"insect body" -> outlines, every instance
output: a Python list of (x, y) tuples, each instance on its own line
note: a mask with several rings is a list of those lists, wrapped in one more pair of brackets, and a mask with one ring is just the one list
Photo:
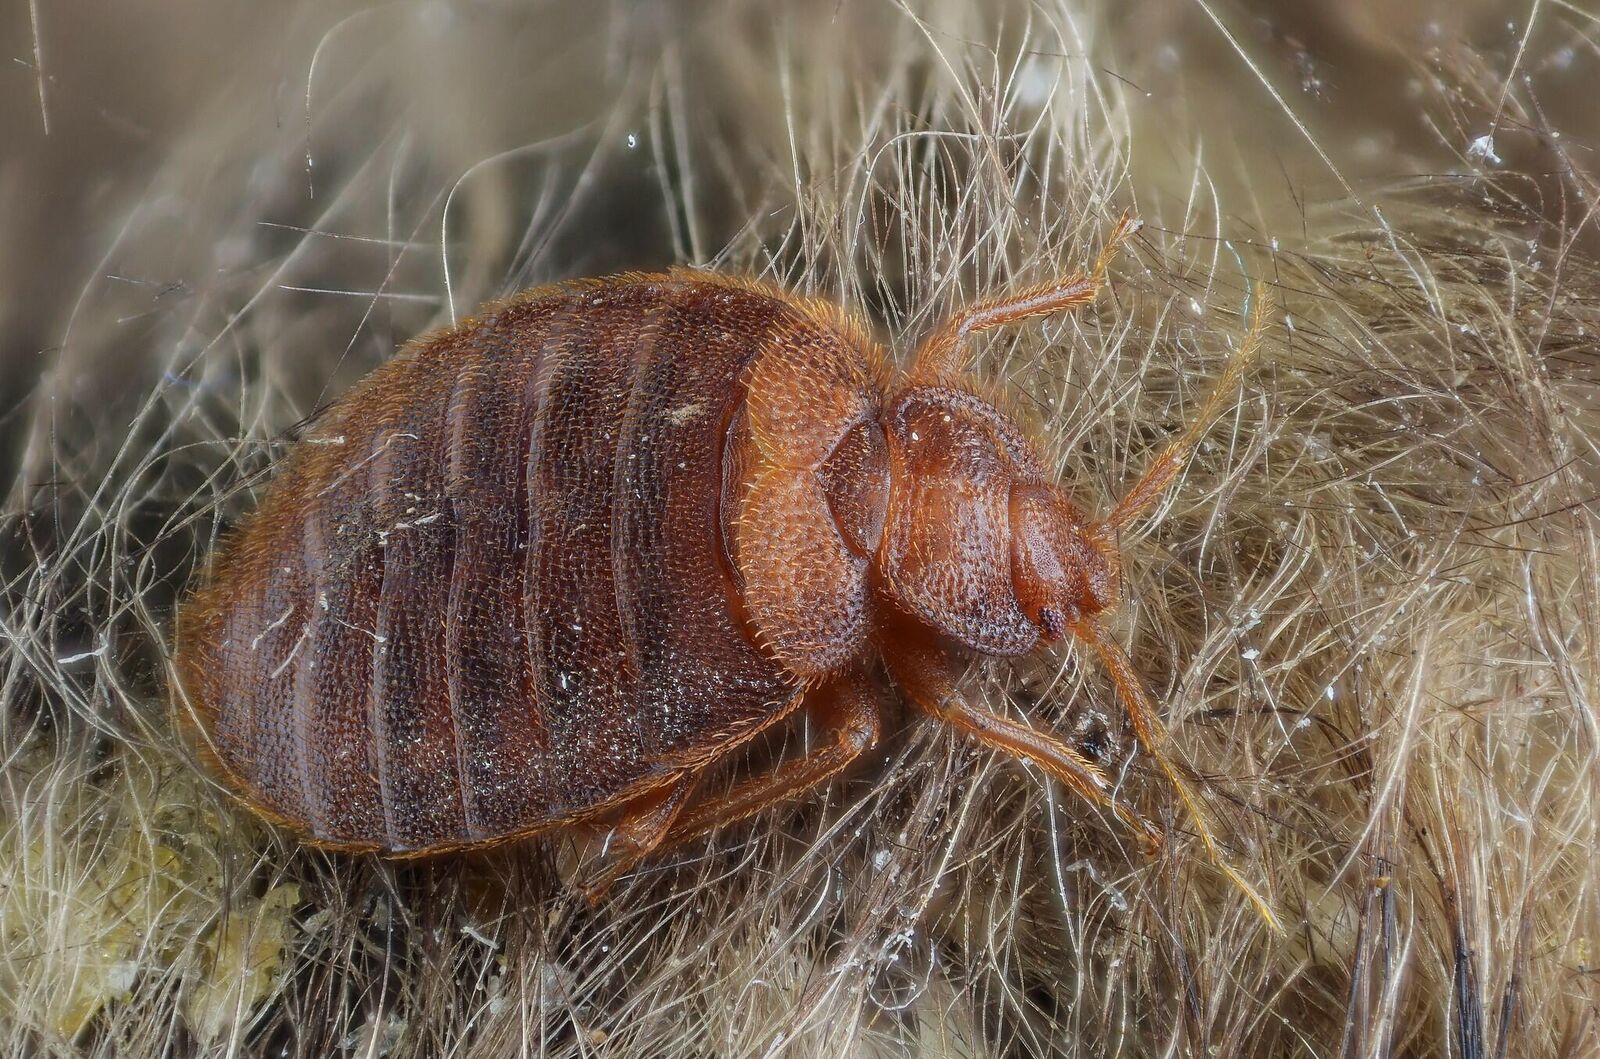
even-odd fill
[[(986, 743), (1042, 766), (1158, 843), (1161, 832), (1111, 796), (1111, 785), (1093, 764), (1053, 736), (966, 702), (953, 683), (962, 651), (1013, 657), (1073, 634), (1106, 659), (1147, 749), (1167, 768), (1154, 709), (1127, 660), (1093, 620), (1117, 598), (1116, 531), (1152, 503), (1183, 463), (1205, 416), (1168, 450), (1107, 519), (1093, 522), (1075, 510), (1015, 423), (968, 387), (960, 359), (969, 334), (1089, 301), (1103, 274), (1105, 254), (1093, 273), (964, 311), (926, 340), (898, 378), (867, 334), (832, 306), (753, 282), (688, 271), (618, 277), (541, 289), (412, 345), (330, 408), (275, 481), (258, 512), (228, 539), (178, 620), (177, 668), (187, 715), (224, 776), (256, 809), (321, 845), (416, 855), (507, 840), (612, 813), (622, 847), (612, 869), (820, 783), (876, 742), (880, 726), (869, 670), (880, 662), (916, 707)], [(692, 800), (699, 775), (727, 751), (802, 706), (833, 734), (816, 749), (715, 799)]]

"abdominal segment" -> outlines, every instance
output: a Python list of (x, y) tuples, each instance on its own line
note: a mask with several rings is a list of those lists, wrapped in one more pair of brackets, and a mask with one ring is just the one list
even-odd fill
[[(492, 841), (573, 820), (660, 782), (684, 761), (707, 757), (788, 707), (804, 681), (769, 648), (744, 595), (745, 575), (724, 535), (728, 503), (751, 495), (738, 477), (761, 462), (736, 442), (764, 353), (784, 334), (822, 326), (772, 291), (677, 273), (554, 288), (525, 298), (411, 348), (359, 384), (314, 425), (251, 518), (226, 542), (178, 619), (178, 671), (204, 741), (227, 777), (255, 807), (325, 844), (420, 852)], [(821, 487), (814, 503), (840, 539)]]

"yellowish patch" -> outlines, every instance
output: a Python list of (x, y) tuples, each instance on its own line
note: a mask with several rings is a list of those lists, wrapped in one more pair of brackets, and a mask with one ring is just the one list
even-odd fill
[(300, 900), (299, 887), (293, 884), (279, 884), (258, 900), (246, 901), (232, 911), (209, 932), (202, 945), (207, 957), (202, 960), (203, 978), (188, 995), (183, 1012), (191, 1030), (203, 1043), (215, 1040), (234, 1026), (245, 1024), (252, 1009), (272, 992), (287, 944), (293, 936), (292, 911)]

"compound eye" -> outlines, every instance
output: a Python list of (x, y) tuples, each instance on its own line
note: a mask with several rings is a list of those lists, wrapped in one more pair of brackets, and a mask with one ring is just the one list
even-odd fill
[(1069, 623), (1066, 615), (1060, 608), (1053, 606), (1046, 606), (1039, 611), (1039, 622), (1043, 635), (1048, 639), (1053, 641), (1064, 638), (1069, 628)]
[(1071, 604), (1056, 605), (1050, 604), (1041, 609), (1038, 616), (1038, 621), (1043, 637), (1049, 641), (1058, 641), (1064, 639), (1082, 619), (1082, 614), (1079, 608)]

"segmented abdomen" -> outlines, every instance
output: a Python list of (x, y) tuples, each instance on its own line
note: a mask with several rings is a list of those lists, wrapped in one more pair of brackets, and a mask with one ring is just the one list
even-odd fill
[(417, 345), (361, 383), (312, 428), (252, 518), (228, 541), (179, 620), (178, 671), (204, 738), (232, 782), (257, 806), (323, 842), (417, 851), (487, 841), (570, 819), (623, 796), (672, 764), (769, 718), (796, 695), (796, 681), (755, 645), (723, 540), (724, 456), (729, 429), (745, 399), (744, 370), (793, 310), (778, 298), (730, 284), (677, 276), (625, 278), (541, 293)]

